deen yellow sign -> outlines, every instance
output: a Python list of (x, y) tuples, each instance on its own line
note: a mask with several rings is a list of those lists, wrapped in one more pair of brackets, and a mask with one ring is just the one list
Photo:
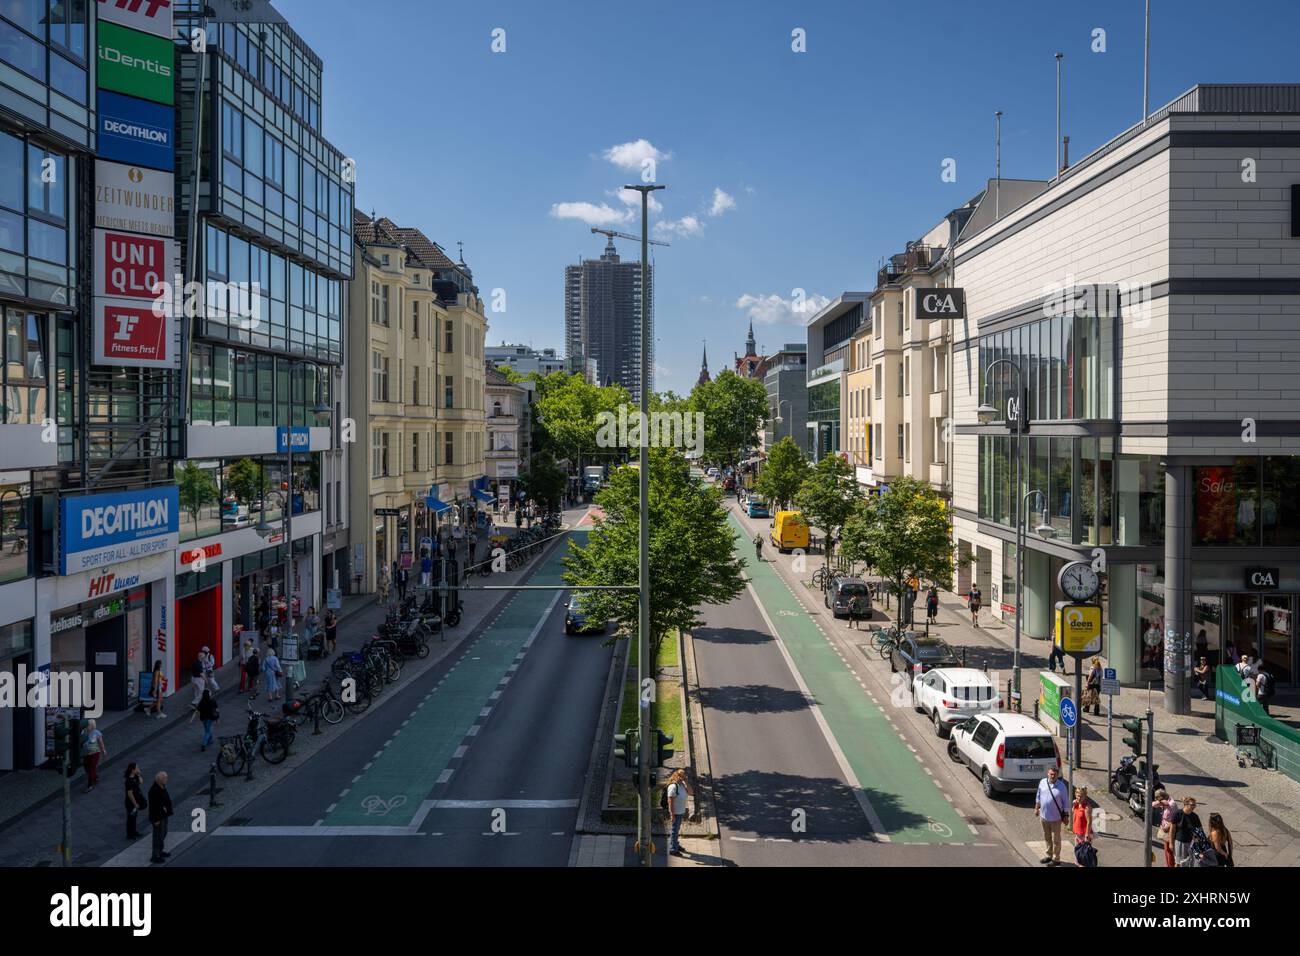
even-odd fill
[(1079, 605), (1061, 602), (1056, 604), (1055, 643), (1063, 652), (1074, 654), (1087, 654), (1099, 652), (1101, 648), (1101, 638), (1102, 618), (1100, 605)]

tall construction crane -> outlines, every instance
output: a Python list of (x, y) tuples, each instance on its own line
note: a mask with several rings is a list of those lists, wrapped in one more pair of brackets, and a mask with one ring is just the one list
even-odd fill
[[(591, 233), (596, 234), (603, 234), (610, 238), (617, 237), (637, 242), (641, 242), (641, 237), (596, 227), (591, 227)], [(666, 246), (670, 246), (670, 243), (657, 240), (649, 239), (648, 244), (653, 245)]]

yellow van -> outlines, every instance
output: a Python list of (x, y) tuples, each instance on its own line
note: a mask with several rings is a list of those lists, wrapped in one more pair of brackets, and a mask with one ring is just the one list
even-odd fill
[(777, 511), (770, 536), (773, 544), (782, 554), (794, 549), (808, 549), (810, 541), (809, 525), (799, 511)]

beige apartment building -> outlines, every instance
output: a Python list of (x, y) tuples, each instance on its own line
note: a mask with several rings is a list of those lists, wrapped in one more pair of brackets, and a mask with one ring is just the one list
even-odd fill
[[(484, 485), (485, 414), (484, 409), (484, 349), (486, 321), (470, 269), (462, 262), (455, 262), (417, 229), (399, 227), (387, 218), (372, 219), (357, 211), (353, 217), (357, 267), (350, 288), (348, 349), (350, 401), (358, 453), (352, 454), (350, 498), (354, 579), (364, 591), (373, 590), (377, 568), (406, 560), (418, 561), (420, 541), (432, 534), (436, 523), (471, 521)], [(431, 491), (438, 503), (428, 507)]]
[(873, 486), (872, 455), (873, 440), (871, 420), (872, 397), (874, 393), (873, 368), (871, 358), (871, 344), (872, 324), (869, 318), (850, 338), (844, 382), (843, 423), (841, 427), (841, 451), (854, 468), (857, 482), (867, 487)]

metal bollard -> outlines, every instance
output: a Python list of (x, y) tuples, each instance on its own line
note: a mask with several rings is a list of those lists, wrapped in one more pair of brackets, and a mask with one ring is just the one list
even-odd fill
[(210, 765), (209, 772), (209, 799), (208, 808), (217, 808), (222, 806), (216, 799), (216, 794), (221, 790), (217, 786), (217, 770), (215, 762)]
[(253, 764), (256, 757), (256, 742), (250, 747), (247, 755), (246, 768), (246, 774), (245, 778), (246, 782), (253, 780)]
[(320, 721), (322, 706), (318, 704), (314, 709), (313, 719), (314, 725), (313, 735), (321, 735)]

